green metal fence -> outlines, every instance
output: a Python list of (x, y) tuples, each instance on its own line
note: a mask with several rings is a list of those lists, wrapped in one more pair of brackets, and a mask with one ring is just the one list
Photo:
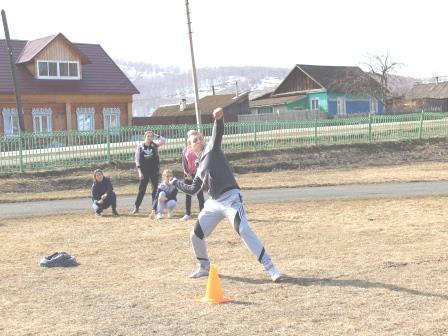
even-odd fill
[[(448, 113), (424, 113), (389, 116), (385, 115), (371, 115), (353, 118), (321, 119), (312, 120), (267, 122), (262, 121), (252, 122), (226, 123), (223, 147), (226, 152), (252, 151), (304, 146), (362, 143), (445, 137), (448, 135)], [(133, 161), (136, 144), (142, 141), (144, 132), (149, 129), (167, 138), (167, 143), (159, 151), (164, 158), (180, 158), (181, 152), (186, 143), (186, 133), (197, 125), (160, 125), (152, 126), (129, 127), (88, 132), (79, 132), (25, 133), (18, 137), (0, 137), (0, 174), (79, 167), (115, 161)], [(211, 135), (212, 124), (205, 124), (200, 127), (206, 139)]]

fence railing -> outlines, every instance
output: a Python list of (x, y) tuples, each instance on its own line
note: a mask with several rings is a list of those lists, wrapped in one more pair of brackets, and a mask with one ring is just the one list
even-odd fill
[[(444, 137), (448, 137), (448, 113), (423, 113), (400, 115), (372, 115), (341, 119), (321, 119), (296, 121), (244, 122), (226, 123), (223, 149), (227, 152), (251, 151), (306, 146), (362, 143)], [(79, 167), (116, 161), (133, 161), (136, 145), (143, 140), (143, 134), (148, 128), (167, 138), (167, 143), (159, 149), (163, 158), (180, 158), (181, 152), (186, 143), (186, 135), (188, 130), (196, 128), (196, 125), (158, 125), (121, 128), (88, 132), (80, 132), (24, 133), (16, 137), (0, 137), (0, 174)], [(200, 127), (206, 139), (211, 135), (212, 124), (205, 124)]]

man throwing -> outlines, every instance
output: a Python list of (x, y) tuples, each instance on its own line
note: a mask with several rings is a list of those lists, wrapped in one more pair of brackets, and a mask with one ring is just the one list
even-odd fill
[(274, 266), (262, 243), (250, 227), (244, 210), (242, 198), (239, 187), (227, 160), (221, 148), (222, 138), (224, 133), (223, 108), (218, 108), (213, 111), (214, 125), (211, 140), (206, 144), (201, 133), (191, 135), (188, 140), (193, 150), (198, 156), (198, 165), (196, 176), (190, 186), (174, 178), (170, 181), (180, 190), (192, 196), (202, 189), (208, 192), (210, 197), (206, 202), (190, 235), (192, 244), (198, 263), (198, 269), (189, 276), (195, 278), (208, 276), (210, 265), (205, 238), (210, 235), (222, 219), (227, 218), (247, 247), (263, 266), (274, 282), (281, 280), (282, 275)]

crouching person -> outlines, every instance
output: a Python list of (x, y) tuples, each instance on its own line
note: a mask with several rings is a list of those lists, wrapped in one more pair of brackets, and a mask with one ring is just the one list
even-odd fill
[(173, 174), (171, 170), (167, 169), (163, 171), (162, 178), (162, 182), (158, 187), (155, 199), (153, 205), (153, 210), (150, 217), (153, 217), (156, 213), (156, 219), (161, 219), (163, 216), (163, 212), (166, 206), (167, 210), (167, 217), (172, 219), (174, 209), (177, 204), (177, 195), (178, 191), (176, 187), (168, 182), (173, 178)]
[(119, 216), (119, 215), (116, 209), (117, 201), (115, 192), (113, 191), (113, 187), (110, 178), (106, 177), (100, 169), (95, 169), (93, 176), (93, 182), (91, 190), (92, 198), (93, 203), (92, 204), (96, 216), (100, 216), (104, 209), (111, 207), (113, 216)]

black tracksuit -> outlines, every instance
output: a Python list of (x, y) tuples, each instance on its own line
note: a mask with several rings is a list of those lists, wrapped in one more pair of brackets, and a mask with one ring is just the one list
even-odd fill
[(138, 145), (136, 149), (135, 158), (136, 167), (140, 169), (144, 177), (139, 183), (139, 189), (137, 197), (135, 201), (135, 207), (139, 208), (146, 192), (147, 186), (151, 179), (152, 191), (152, 200), (151, 204), (154, 202), (157, 191), (159, 181), (160, 169), (160, 160), (158, 152), (158, 147), (164, 143), (165, 139), (162, 137), (158, 137), (157, 142), (154, 141), (148, 146), (143, 143)]

